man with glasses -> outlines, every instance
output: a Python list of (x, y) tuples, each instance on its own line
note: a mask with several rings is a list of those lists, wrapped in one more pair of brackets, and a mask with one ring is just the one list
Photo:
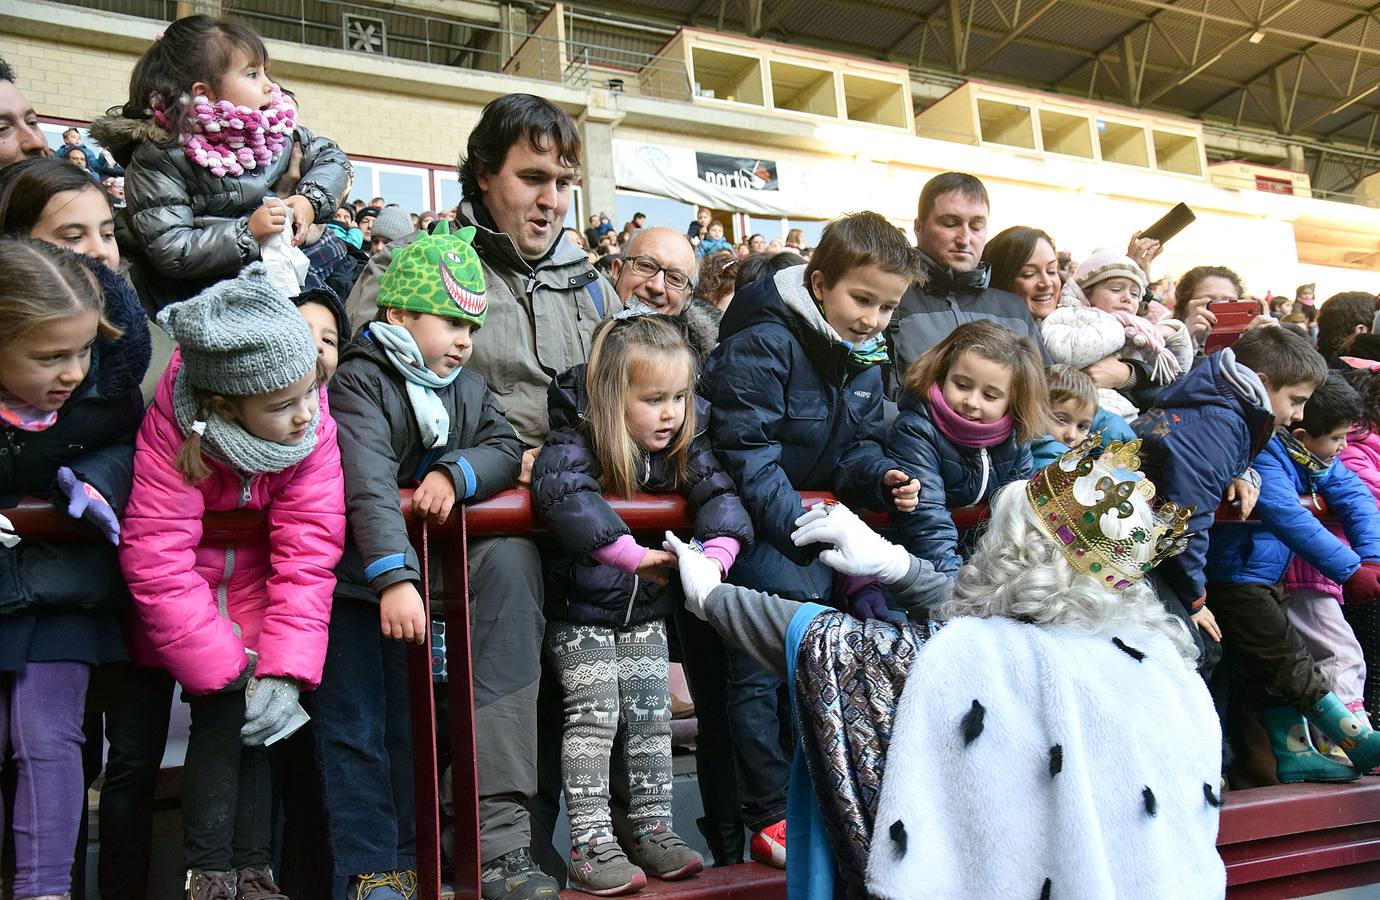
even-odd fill
[(621, 258), (613, 261), (611, 271), (615, 292), (624, 307), (643, 306), (662, 314), (681, 318), (685, 326), (687, 339), (702, 361), (717, 343), (718, 313), (710, 304), (693, 299), (697, 278), (697, 257), (687, 237), (674, 229), (663, 227), (642, 229), (634, 235)]

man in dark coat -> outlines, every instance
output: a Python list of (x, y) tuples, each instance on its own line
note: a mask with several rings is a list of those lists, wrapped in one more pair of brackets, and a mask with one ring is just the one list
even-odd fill
[(893, 385), (898, 384), (911, 363), (963, 323), (986, 318), (1040, 343), (1039, 330), (1023, 301), (1012, 293), (989, 287), (990, 266), (980, 260), (986, 242), (990, 202), (982, 181), (967, 173), (949, 172), (933, 177), (922, 189), (914, 229), (927, 274), (904, 295), (888, 330), (888, 340), (893, 348)]

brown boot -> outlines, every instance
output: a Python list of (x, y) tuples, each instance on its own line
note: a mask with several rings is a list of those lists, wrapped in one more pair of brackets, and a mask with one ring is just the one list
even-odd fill
[(235, 900), (237, 884), (236, 873), (232, 871), (208, 871), (192, 869), (187, 872), (185, 886), (186, 900)]
[(246, 867), (238, 870), (238, 883), (237, 900), (290, 900), (276, 884), (270, 867), (266, 865), (259, 867)]

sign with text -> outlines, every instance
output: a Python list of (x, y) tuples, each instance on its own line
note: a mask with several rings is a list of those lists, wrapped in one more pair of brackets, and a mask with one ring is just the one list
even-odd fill
[(709, 184), (742, 190), (775, 191), (779, 189), (776, 161), (721, 155), (696, 151), (696, 160), (698, 177)]

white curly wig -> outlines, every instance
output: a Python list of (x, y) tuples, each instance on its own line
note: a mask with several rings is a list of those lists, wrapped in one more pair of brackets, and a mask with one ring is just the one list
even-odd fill
[[(1058, 542), (1045, 534), (1026, 496), (1026, 480), (1004, 486), (991, 503), (991, 519), (970, 560), (960, 569), (951, 598), (936, 609), (935, 619), (948, 619), (962, 616), (1014, 618), (1040, 625), (1059, 625), (1094, 634), (1107, 633), (1130, 626), (1153, 629), (1168, 636), (1191, 667), (1198, 654), (1185, 625), (1166, 611), (1150, 586), (1141, 580), (1119, 592), (1107, 589), (1097, 579), (1081, 573), (1067, 561)], [(1136, 526), (1148, 528), (1154, 523), (1150, 505), (1138, 495), (1132, 495), (1133, 515), (1116, 523), (1128, 532)]]

